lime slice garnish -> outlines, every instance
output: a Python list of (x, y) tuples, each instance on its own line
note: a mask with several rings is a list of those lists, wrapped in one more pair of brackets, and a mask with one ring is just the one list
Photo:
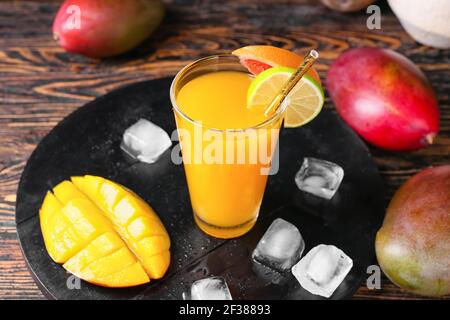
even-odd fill
[[(285, 113), (284, 124), (285, 127), (298, 127), (307, 123), (316, 117), (321, 110), (324, 103), (324, 93), (322, 87), (313, 78), (308, 75), (304, 75), (297, 85), (292, 89), (287, 98), (288, 105)], [(278, 93), (281, 88), (295, 71), (295, 69), (286, 67), (274, 67), (264, 71), (254, 78), (248, 90), (247, 97), (247, 108), (266, 108)]]

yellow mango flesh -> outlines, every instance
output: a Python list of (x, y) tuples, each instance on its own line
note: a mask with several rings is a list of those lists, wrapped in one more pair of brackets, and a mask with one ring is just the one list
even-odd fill
[[(132, 286), (149, 282), (148, 276), (142, 267), (136, 260), (133, 254), (131, 253), (117, 234), (113, 232), (108, 232), (95, 239), (88, 245), (65, 263), (64, 268), (73, 274), (87, 281), (100, 285), (110, 287), (121, 287)], [(130, 270), (130, 266), (135, 266), (131, 269)]]
[(109, 287), (126, 287), (146, 283), (153, 279), (159, 279), (164, 275), (170, 265), (170, 241), (167, 231), (157, 215), (147, 203), (127, 188), (101, 177), (87, 175), (82, 177), (72, 177), (70, 181), (63, 181), (54, 188), (53, 192), (48, 192), (43, 202), (40, 212), (40, 223), (46, 247), (49, 254), (55, 262), (62, 263), (67, 270), (86, 281), (96, 284)]
[[(97, 187), (87, 189), (87, 196), (93, 201), (98, 204), (104, 213), (115, 226), (118, 233), (137, 257), (150, 277), (154, 279), (162, 278), (170, 262), (170, 255), (164, 254), (170, 247), (170, 240), (167, 232), (156, 214), (151, 207), (146, 204), (142, 199), (132, 192), (125, 188), (111, 181), (98, 177), (90, 176), (89, 182)], [(79, 187), (86, 185), (86, 181), (79, 184)], [(159, 257), (151, 259), (154, 255)], [(77, 181), (73, 180), (76, 186)], [(153, 265), (153, 261), (158, 262)]]

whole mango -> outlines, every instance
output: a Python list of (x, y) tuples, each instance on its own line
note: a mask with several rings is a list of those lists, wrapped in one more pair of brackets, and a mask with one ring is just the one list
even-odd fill
[(366, 8), (371, 4), (377, 0), (320, 0), (324, 5), (333, 10), (339, 11), (342, 12), (352, 12), (356, 11), (361, 10), (364, 8)]
[(327, 88), (339, 115), (359, 134), (370, 143), (389, 150), (402, 151), (418, 149), (426, 146), (432, 143), (439, 130), (439, 106), (432, 87), (420, 69), (411, 61), (400, 54), (388, 49), (370, 48), (358, 48), (347, 51), (335, 60), (329, 70), (327, 77)]
[(408, 291), (427, 296), (441, 296), (450, 294), (450, 164), (424, 170), (411, 178), (396, 192), (389, 205), (382, 228), (378, 232), (376, 238), (376, 252), (378, 261), (383, 271), (392, 282)]
[(60, 7), (53, 24), (53, 36), (65, 50), (95, 58), (108, 57), (121, 54), (137, 46), (153, 32), (161, 22), (164, 16), (164, 6), (160, 0), (66, 0)]

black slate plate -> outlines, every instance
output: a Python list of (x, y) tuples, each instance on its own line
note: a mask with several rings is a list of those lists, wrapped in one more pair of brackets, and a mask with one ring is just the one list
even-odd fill
[[(384, 209), (382, 182), (368, 151), (362, 141), (330, 110), (325, 110), (311, 123), (301, 128), (283, 130), (280, 139), (280, 171), (269, 179), (258, 223), (248, 234), (240, 238), (226, 241), (205, 236), (194, 224), (182, 165), (172, 164), (169, 150), (153, 165), (132, 162), (119, 148), (123, 131), (141, 117), (149, 119), (171, 133), (175, 128), (168, 90), (172, 79), (161, 79), (136, 84), (114, 91), (84, 106), (67, 117), (45, 137), (30, 157), (21, 178), (17, 196), (16, 221), (20, 244), (30, 270), (37, 283), (47, 297), (59, 299), (179, 299), (193, 281), (210, 275), (225, 276), (234, 299), (320, 299), (305, 291), (290, 274), (279, 276), (251, 262), (250, 256), (259, 239), (275, 217), (282, 217), (296, 225), (300, 230), (306, 242), (305, 253), (319, 243), (333, 244), (344, 250), (354, 260), (354, 267), (331, 298), (338, 299), (351, 297), (365, 278), (367, 265), (372, 264), (374, 256), (374, 235), (381, 223)], [(80, 288), (66, 285), (74, 282), (61, 266), (51, 260), (45, 249), (39, 223), (38, 211), (46, 191), (70, 176), (83, 174), (100, 175), (118, 182), (132, 189), (150, 203), (158, 213), (168, 230), (172, 241), (172, 263), (165, 277), (146, 285), (125, 289), (108, 289), (82, 282)], [(298, 191), (294, 182), (294, 176), (305, 156), (312, 156), (336, 162), (344, 168), (346, 177), (332, 201), (323, 201)]]

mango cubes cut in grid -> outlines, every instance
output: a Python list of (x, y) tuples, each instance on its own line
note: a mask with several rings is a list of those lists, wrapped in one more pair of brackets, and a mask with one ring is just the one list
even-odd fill
[(71, 181), (63, 181), (54, 188), (52, 192), (48, 192), (41, 207), (40, 214), (41, 228), (48, 253), (55, 262), (62, 263), (64, 268), (73, 274), (91, 283), (109, 287), (123, 287), (139, 285), (162, 277), (167, 270), (170, 263), (170, 241), (167, 231), (157, 215), (149, 205), (133, 192), (122, 186), (106, 179), (99, 177), (86, 175), (82, 177), (72, 177)]

